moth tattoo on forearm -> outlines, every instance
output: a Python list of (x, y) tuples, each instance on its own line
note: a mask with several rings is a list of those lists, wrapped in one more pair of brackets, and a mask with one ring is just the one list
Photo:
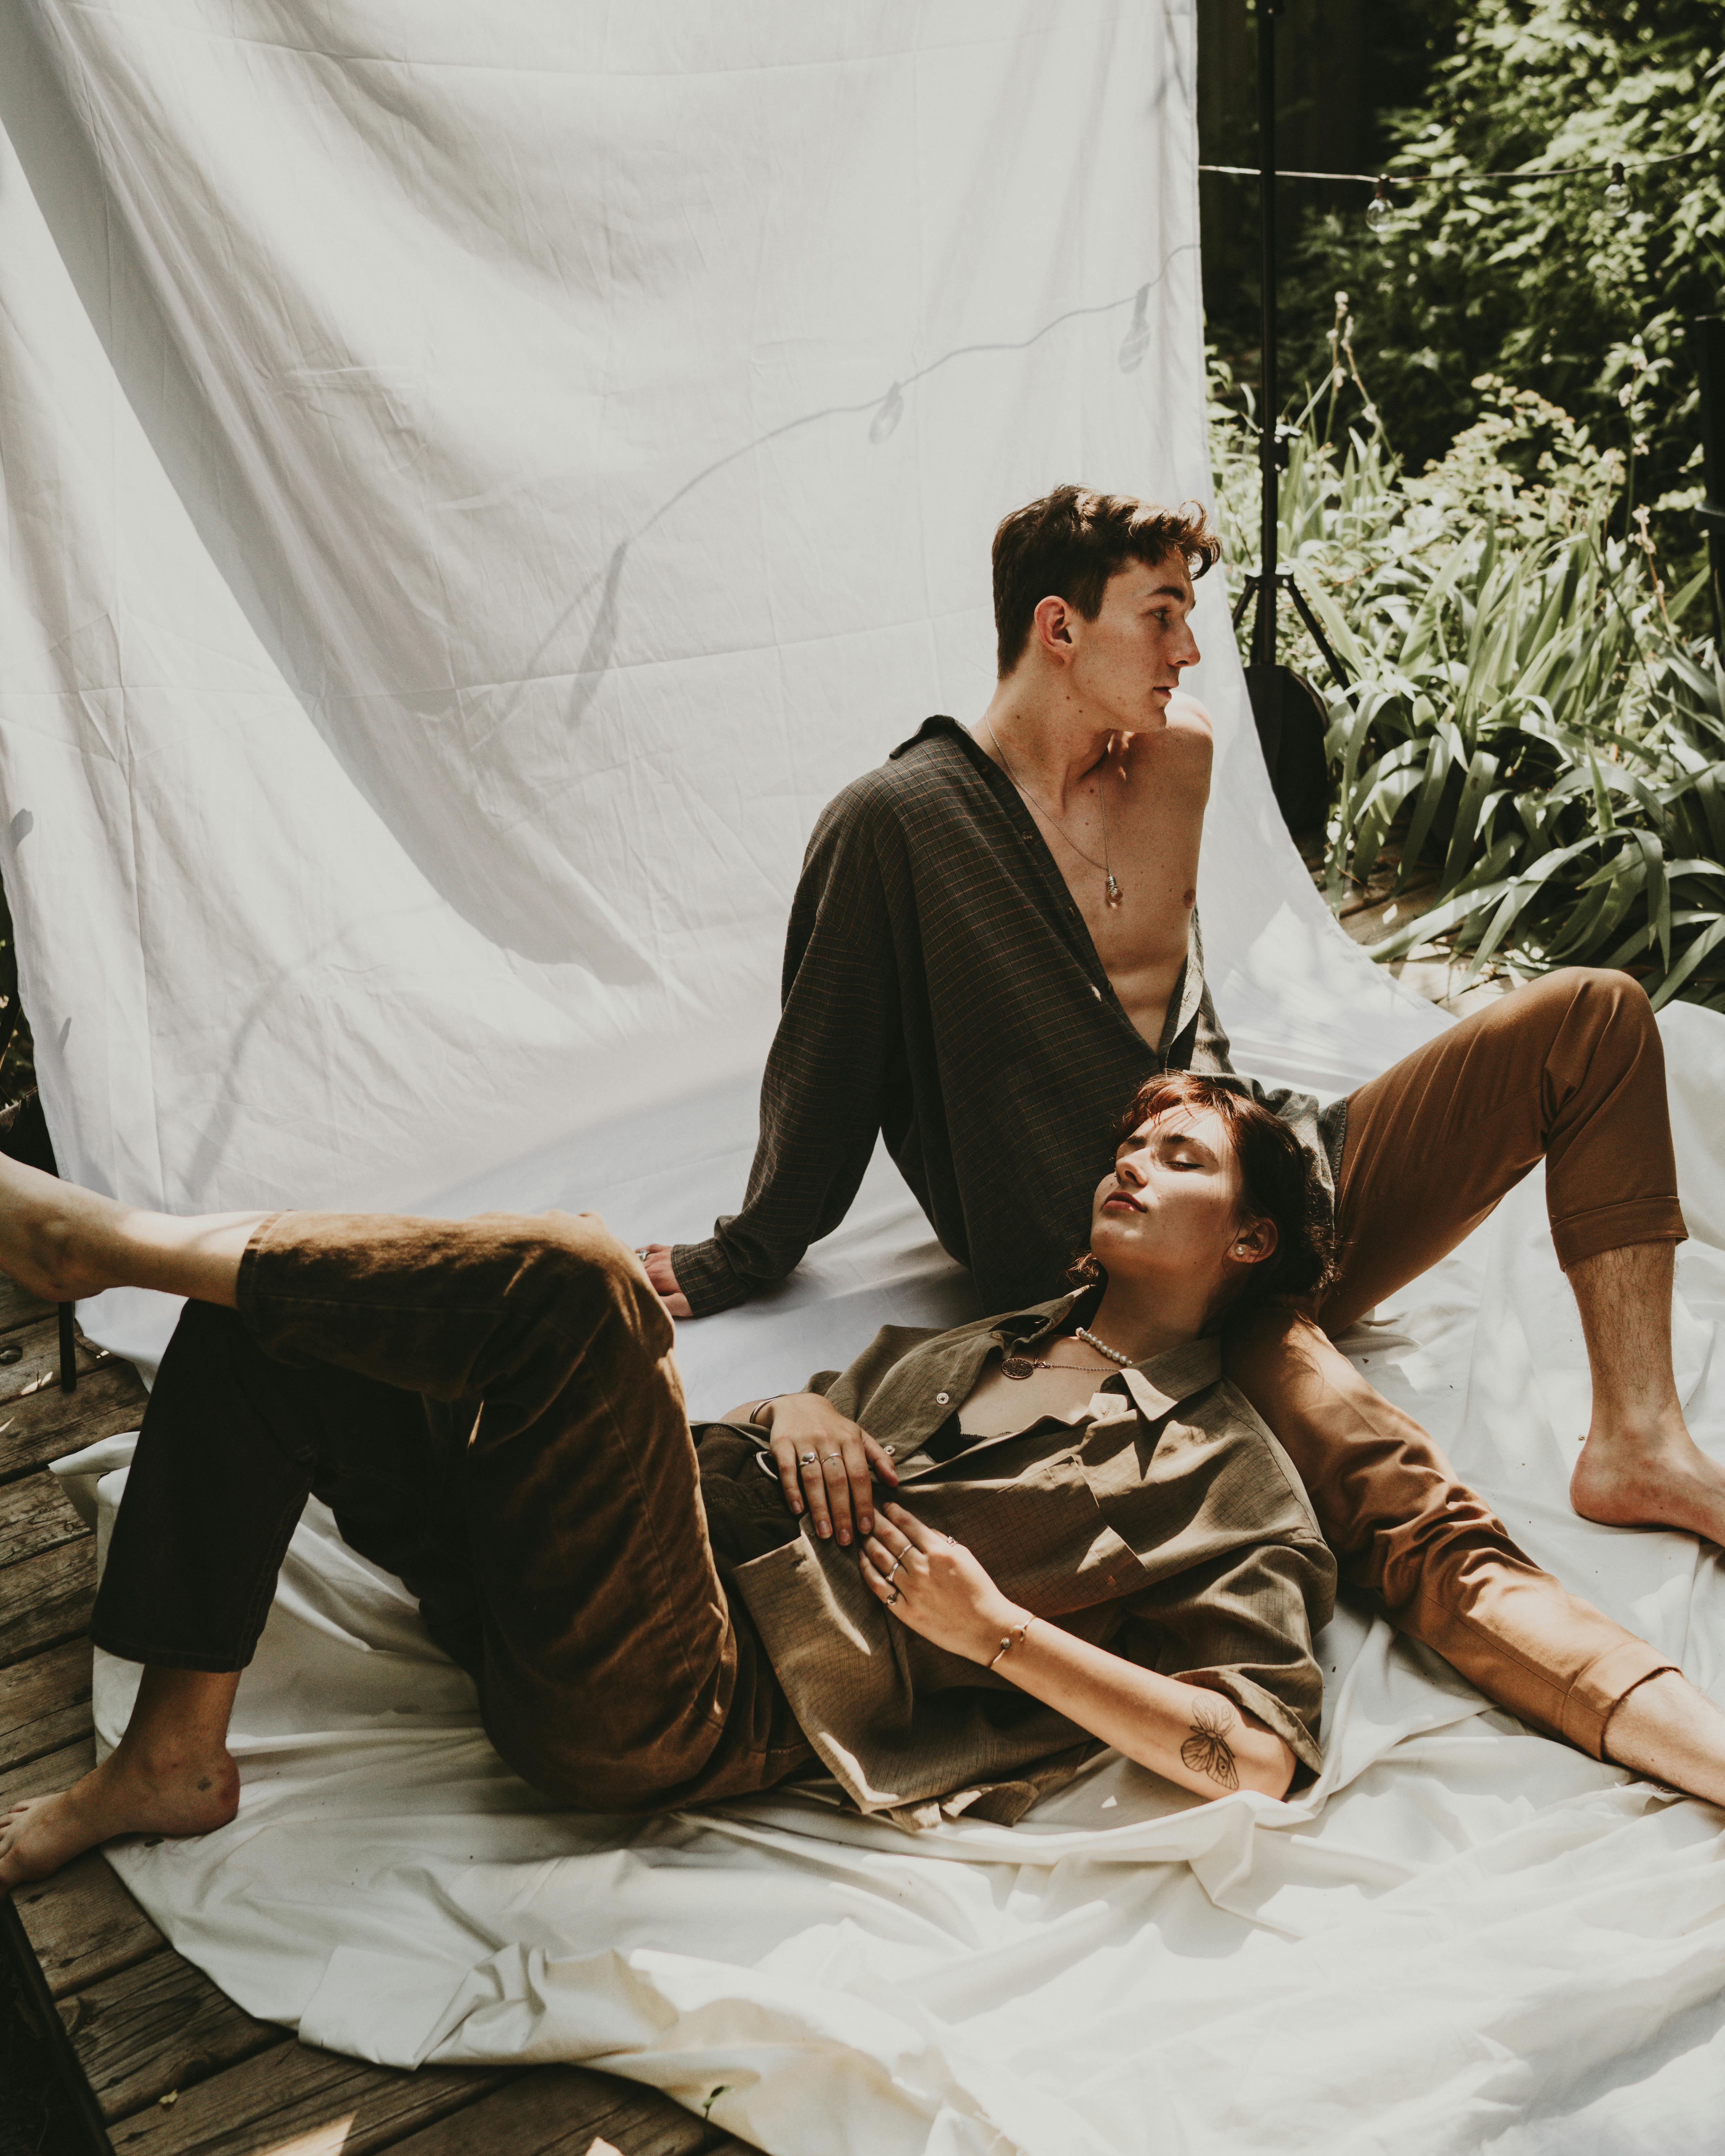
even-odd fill
[(1235, 1717), (1227, 1707), (1219, 1703), (1214, 1707), (1203, 1704), (1194, 1709), (1191, 1733), (1181, 1746), (1181, 1762), (1189, 1770), (1205, 1775), (1229, 1790), (1238, 1789), (1240, 1779), (1235, 1756), (1227, 1738)]

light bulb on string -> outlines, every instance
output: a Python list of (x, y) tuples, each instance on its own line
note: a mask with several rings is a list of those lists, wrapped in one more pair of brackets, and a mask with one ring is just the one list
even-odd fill
[(1610, 177), (1604, 192), (1604, 207), (1615, 216), (1620, 218), (1628, 211), (1630, 201), (1630, 191), (1625, 180), (1624, 166), (1620, 161), (1613, 161)]
[(1375, 192), (1366, 210), (1366, 223), (1370, 234), (1380, 242), (1386, 238), (1392, 208), (1384, 178), (1380, 176), (1377, 181)]

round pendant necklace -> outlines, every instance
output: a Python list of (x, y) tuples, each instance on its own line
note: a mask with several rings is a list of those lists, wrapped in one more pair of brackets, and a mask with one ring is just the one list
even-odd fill
[(1044, 1358), (1030, 1357), (1021, 1353), (1015, 1353), (1004, 1358), (1001, 1368), (1003, 1374), (1012, 1380), (1028, 1379), (1038, 1368), (1108, 1374), (1112, 1374), (1113, 1366), (1109, 1364), (1091, 1365), (1055, 1363)]
[(1079, 856), (1104, 875), (1103, 891), (1105, 904), (1109, 910), (1117, 910), (1122, 901), (1122, 891), (1112, 873), (1109, 850), (1105, 783), (1099, 778), (1098, 798), (1101, 820), (1104, 860), (1100, 864), (1074, 840), (1064, 825), (1019, 781), (1006, 757), (991, 724), (988, 729), (996, 752), (1010, 783), (1030, 806), (1040, 812)]

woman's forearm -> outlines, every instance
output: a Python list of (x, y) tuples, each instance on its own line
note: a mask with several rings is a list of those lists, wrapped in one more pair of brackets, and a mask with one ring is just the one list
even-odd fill
[(1211, 1799), (1244, 1787), (1280, 1799), (1286, 1794), (1297, 1762), (1291, 1748), (1260, 1721), (1241, 1710), (1225, 1694), (1147, 1671), (1045, 1620), (1033, 1620), (1021, 1637), (1015, 1624), (1010, 1633), (1013, 1643), (995, 1666), (996, 1671), (1148, 1769)]

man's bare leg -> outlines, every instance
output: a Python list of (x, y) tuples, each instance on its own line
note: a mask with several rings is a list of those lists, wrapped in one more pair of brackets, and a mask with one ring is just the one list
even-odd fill
[(127, 1731), (109, 1758), (67, 1790), (18, 1804), (0, 1820), (0, 1894), (54, 1871), (77, 1856), (116, 1835), (140, 1832), (179, 1836), (207, 1833), (232, 1820), (238, 1809), (239, 1778), (225, 1739), (239, 1673), (146, 1668)]
[(1590, 1427), (1570, 1485), (1572, 1503), (1581, 1516), (1609, 1525), (1676, 1527), (1725, 1544), (1725, 1471), (1702, 1454), (1687, 1431), (1673, 1375), (1671, 1339), (1675, 1245), (1660, 1241), (1605, 1251), (1574, 1263), (1568, 1274), (1579, 1308), (1594, 1383)]
[(1674, 1671), (1652, 1676), (1630, 1691), (1611, 1714), (1605, 1728), (1605, 1757), (1613, 1763), (1690, 1794), (1725, 1805), (1725, 1713)]
[(233, 1307), (240, 1258), (254, 1231), (271, 1216), (264, 1212), (177, 1217), (126, 1206), (0, 1156), (0, 1269), (30, 1292), (52, 1302), (80, 1300), (118, 1286), (136, 1286)]

